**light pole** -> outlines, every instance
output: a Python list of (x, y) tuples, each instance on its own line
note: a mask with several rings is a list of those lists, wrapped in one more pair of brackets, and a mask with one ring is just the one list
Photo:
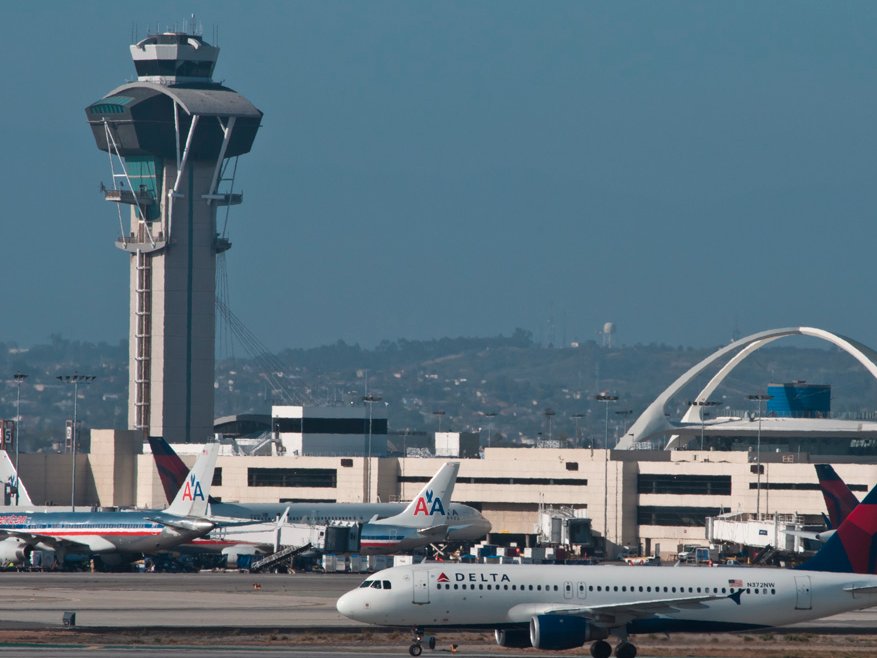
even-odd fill
[(698, 408), (698, 413), (701, 423), (701, 432), (700, 451), (704, 450), (704, 440), (705, 418), (706, 411), (705, 411), (704, 407), (712, 407), (721, 404), (717, 401), (707, 400), (701, 400), (688, 401), (688, 406), (693, 406)]
[(488, 420), (488, 430), (487, 447), (491, 447), (492, 429), (493, 419), (497, 414), (494, 412), (484, 412), (483, 415), (490, 420)]
[(552, 438), (552, 419), (556, 412), (550, 408), (546, 408), (543, 412), (546, 418), (547, 424), (548, 441), (551, 442)]
[(442, 418), (445, 414), (445, 411), (441, 410), (433, 410), (433, 415), (437, 417), (438, 421), (438, 432), (441, 432), (442, 424)]
[(78, 432), (77, 423), (77, 411), (78, 385), (81, 383), (85, 384), (93, 382), (96, 377), (88, 375), (81, 375), (76, 372), (72, 375), (63, 375), (55, 377), (63, 383), (72, 384), (74, 389), (73, 422), (71, 438), (72, 471), (71, 474), (71, 511), (75, 511), (76, 475), (76, 459)]
[(21, 387), (25, 379), (27, 379), (28, 375), (20, 372), (16, 372), (13, 377), (17, 387), (17, 397), (16, 414), (15, 433), (14, 437), (15, 441), (15, 476), (14, 480), (15, 498), (15, 504), (19, 505), (19, 495), (18, 491), (19, 485), (19, 449), (21, 421), (20, 405), (21, 399)]
[(368, 394), (361, 399), (368, 405), (369, 412), (368, 423), (368, 437), (367, 448), (366, 471), (366, 502), (371, 503), (371, 464), (372, 442), (373, 414), (372, 407), (374, 403), (382, 401), (382, 396)]
[(574, 447), (580, 447), (580, 443), (579, 428), (580, 420), (586, 416), (582, 413), (576, 413), (571, 416), (574, 420), (575, 424), (575, 442)]
[(772, 399), (773, 396), (766, 394), (754, 394), (746, 396), (751, 401), (757, 401), (758, 405), (758, 423), (757, 436), (756, 459), (757, 486), (756, 509), (756, 518), (760, 521), (760, 493), (761, 473), (762, 469), (760, 461), (761, 428), (762, 422), (762, 406), (763, 402)]
[(604, 559), (606, 556), (606, 551), (608, 547), (605, 544), (608, 539), (608, 461), (609, 447), (608, 449), (609, 404), (615, 402), (619, 399), (617, 395), (612, 395), (606, 392), (595, 395), (594, 399), (604, 403), (605, 411), (604, 451), (604, 533)]

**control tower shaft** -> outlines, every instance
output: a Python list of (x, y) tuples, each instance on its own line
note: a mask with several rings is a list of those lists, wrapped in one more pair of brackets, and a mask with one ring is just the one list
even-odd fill
[[(128, 427), (173, 441), (203, 441), (213, 433), (215, 361), (216, 256), (230, 247), (229, 241), (217, 233), (216, 208), (240, 203), (243, 197), (229, 190), (229, 163), (250, 150), (263, 114), (240, 94), (211, 80), (219, 50), (194, 34), (176, 32), (151, 35), (130, 47), (138, 81), (118, 87), (85, 109), (98, 148), (109, 153), (112, 172), (112, 187), (103, 189), (106, 200), (118, 203), (121, 234), (115, 245), (130, 255), (129, 403)], [(130, 219), (124, 219), (121, 208), (130, 208)]]

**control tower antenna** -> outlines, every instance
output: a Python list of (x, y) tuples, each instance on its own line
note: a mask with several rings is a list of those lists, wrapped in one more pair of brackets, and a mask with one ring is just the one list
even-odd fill
[[(250, 151), (263, 114), (241, 95), (211, 79), (220, 49), (194, 33), (197, 26), (193, 15), (187, 31), (150, 34), (130, 47), (138, 81), (120, 86), (86, 108), (86, 115), (98, 148), (108, 153), (113, 187), (101, 187), (105, 197), (120, 209), (121, 235), (115, 245), (130, 255), (129, 397), (128, 426), (150, 435), (177, 441), (202, 441), (213, 434), (215, 337), (216, 256), (232, 246), (225, 235), (217, 235), (216, 210), (243, 201), (225, 172), (234, 170), (237, 157)], [(121, 214), (122, 204), (130, 209), (127, 229)]]

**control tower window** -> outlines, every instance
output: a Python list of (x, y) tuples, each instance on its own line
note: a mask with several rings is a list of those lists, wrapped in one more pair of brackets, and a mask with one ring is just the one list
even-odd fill
[(135, 66), (138, 76), (193, 77), (208, 78), (212, 75), (215, 62), (211, 61), (160, 60), (137, 60)]

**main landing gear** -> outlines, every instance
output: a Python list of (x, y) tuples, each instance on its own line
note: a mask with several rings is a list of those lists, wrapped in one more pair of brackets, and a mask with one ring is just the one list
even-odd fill
[[(604, 640), (600, 640), (593, 643), (590, 648), (590, 655), (594, 658), (609, 658), (613, 653), (611, 645)], [(614, 655), (618, 658), (635, 658), (637, 654), (636, 646), (626, 640), (622, 640), (615, 648)]]

